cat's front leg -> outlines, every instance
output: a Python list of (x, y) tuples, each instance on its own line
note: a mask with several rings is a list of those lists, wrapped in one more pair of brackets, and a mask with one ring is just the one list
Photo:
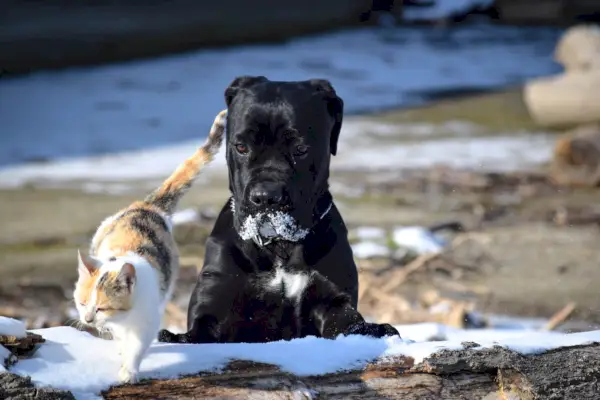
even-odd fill
[(152, 342), (158, 330), (158, 326), (156, 329), (150, 329), (145, 332), (130, 332), (126, 337), (126, 341), (123, 341), (121, 345), (122, 357), (122, 364), (118, 374), (119, 380), (123, 383), (136, 383), (138, 380), (138, 376), (141, 362)]

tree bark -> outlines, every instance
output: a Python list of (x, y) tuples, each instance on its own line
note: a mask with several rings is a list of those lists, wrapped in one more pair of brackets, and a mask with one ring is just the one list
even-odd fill
[(442, 351), (417, 364), (409, 357), (394, 357), (369, 364), (367, 368), (319, 376), (300, 377), (282, 371), (276, 366), (243, 361), (233, 361), (222, 373), (211, 373), (171, 380), (148, 380), (135, 385), (126, 385), (112, 388), (101, 394), (107, 399), (180, 399), (184, 398), (213, 399), (459, 399), (513, 400), (550, 399), (596, 399), (600, 390), (600, 344), (558, 349), (538, 355), (525, 356), (503, 348), (479, 349), (477, 343), (464, 343), (465, 349), (456, 351)]

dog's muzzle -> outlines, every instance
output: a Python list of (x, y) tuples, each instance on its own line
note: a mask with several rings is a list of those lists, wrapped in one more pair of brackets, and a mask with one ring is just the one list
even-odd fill
[[(300, 227), (295, 219), (287, 213), (280, 211), (269, 211), (267, 212), (258, 212), (247, 217), (244, 221), (238, 233), (243, 240), (253, 240), (258, 246), (262, 247), (278, 240), (283, 240), (293, 242), (297, 242), (305, 238), (311, 230)], [(333, 203), (330, 203), (324, 212), (319, 216), (318, 220), (323, 219), (331, 209)], [(235, 203), (232, 197), (230, 205), (233, 213), (235, 213)]]

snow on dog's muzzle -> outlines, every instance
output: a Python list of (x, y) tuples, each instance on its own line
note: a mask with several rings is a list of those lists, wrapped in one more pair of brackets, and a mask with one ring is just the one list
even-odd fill
[(266, 245), (275, 240), (283, 240), (293, 242), (297, 242), (305, 238), (308, 234), (309, 230), (300, 227), (295, 219), (289, 214), (279, 211), (273, 211), (265, 213), (261, 212), (248, 216), (244, 221), (239, 233), (240, 237), (244, 240), (252, 240), (260, 246)]

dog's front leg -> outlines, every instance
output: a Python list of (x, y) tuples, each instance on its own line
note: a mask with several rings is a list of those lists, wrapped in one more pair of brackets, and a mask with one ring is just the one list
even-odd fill
[(220, 242), (209, 238), (206, 243), (205, 263), (199, 275), (197, 283), (191, 295), (188, 310), (187, 333), (176, 334), (164, 329), (159, 332), (158, 338), (159, 342), (176, 343), (217, 343), (229, 340), (228, 316), (233, 312), (235, 299), (239, 296), (245, 285), (245, 274), (238, 269), (232, 255), (234, 251), (222, 247)]
[(301, 315), (316, 327), (322, 337), (332, 339), (341, 334), (348, 335), (353, 334), (380, 337), (399, 335), (398, 331), (392, 326), (388, 324), (367, 323), (362, 316), (351, 304), (350, 296), (340, 290), (331, 282), (321, 274), (313, 272), (299, 304)]

